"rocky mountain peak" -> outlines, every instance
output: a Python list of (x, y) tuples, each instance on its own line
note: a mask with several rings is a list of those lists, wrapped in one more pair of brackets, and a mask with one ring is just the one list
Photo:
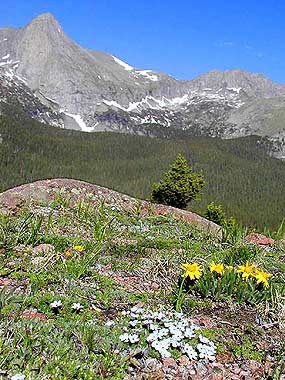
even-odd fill
[(240, 91), (241, 90), (246, 93), (249, 98), (267, 98), (281, 95), (284, 93), (284, 89), (280, 89), (276, 84), (262, 74), (256, 73), (252, 73), (239, 69), (232, 69), (223, 71), (217, 70), (213, 70), (198, 77), (191, 82), (194, 88), (199, 91), (205, 89), (210, 89), (215, 91), (219, 91), (225, 89)]
[(57, 32), (59, 28), (61, 31), (61, 27), (59, 23), (51, 13), (43, 13), (30, 21), (30, 23), (24, 28), (28, 28), (32, 27), (33, 28), (46, 29), (46, 31), (50, 31), (56, 28)]

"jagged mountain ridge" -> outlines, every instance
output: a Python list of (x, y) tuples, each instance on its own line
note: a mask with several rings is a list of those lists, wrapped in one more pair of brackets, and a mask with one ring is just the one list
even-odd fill
[[(162, 73), (136, 69), (109, 54), (90, 50), (81, 47), (66, 36), (62, 28), (52, 15), (48, 13), (36, 17), (25, 27), (16, 29), (6, 28), (0, 30), (0, 68), (11, 71), (17, 76), (26, 80), (27, 85), (40, 100), (59, 113), (59, 118), (66, 128), (78, 129), (86, 131), (112, 130), (131, 133), (150, 134), (152, 126), (159, 126), (166, 136), (168, 128), (187, 130), (194, 134), (207, 134), (211, 136), (232, 137), (249, 134), (267, 135), (279, 143), (279, 157), (283, 157), (282, 146), (285, 133), (281, 117), (277, 120), (278, 128), (269, 129), (265, 127), (268, 119), (272, 120), (276, 107), (279, 114), (283, 112), (283, 106), (279, 98), (285, 96), (285, 86), (276, 84), (261, 74), (254, 74), (238, 70), (230, 70), (224, 71), (214, 70), (193, 80), (181, 81)], [(260, 104), (265, 101), (267, 105), (265, 115), (259, 112)], [(250, 115), (244, 109), (251, 109)]]

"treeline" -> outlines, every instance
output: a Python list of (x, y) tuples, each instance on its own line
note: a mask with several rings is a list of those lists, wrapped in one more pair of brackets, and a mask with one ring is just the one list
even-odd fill
[(158, 181), (164, 172), (180, 152), (185, 156), (195, 171), (203, 170), (206, 182), (201, 201), (192, 203), (191, 209), (202, 214), (206, 211), (206, 206), (212, 201), (222, 205), (227, 215), (232, 216), (238, 221), (244, 224), (264, 228), (276, 229), (284, 217), (285, 163), (267, 156), (264, 149), (258, 142), (259, 138), (253, 136), (231, 140), (224, 140), (201, 137), (193, 137), (181, 140), (169, 140), (111, 133), (97, 133), (91, 134), (59, 129), (38, 123), (21, 114), (21, 110), (15, 109), (16, 119), (0, 116), (0, 191), (25, 183), (40, 179), (60, 177), (76, 178), (107, 187), (141, 198), (146, 198), (149, 194), (153, 183)]

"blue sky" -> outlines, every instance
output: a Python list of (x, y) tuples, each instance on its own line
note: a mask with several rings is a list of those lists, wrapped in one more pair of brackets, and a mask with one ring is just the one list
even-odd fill
[(50, 12), (55, 16), (67, 34), (82, 46), (111, 53), (135, 67), (157, 70), (170, 74), (179, 79), (190, 79), (212, 69), (223, 69), (239, 68), (250, 71), (263, 73), (275, 81), (285, 83), (285, 0), (240, 0), (236, 1), (226, 0), (182, 0), (178, 1), (162, 0), (92, 0), (71, 1), (63, 0), (9, 0), (0, 2), (0, 26), (22, 26), (41, 13)]

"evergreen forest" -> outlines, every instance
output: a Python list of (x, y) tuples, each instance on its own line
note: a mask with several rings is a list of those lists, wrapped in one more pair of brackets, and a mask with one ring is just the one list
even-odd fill
[(153, 184), (158, 181), (179, 153), (183, 154), (195, 172), (203, 171), (206, 184), (202, 192), (200, 201), (193, 201), (190, 205), (190, 209), (204, 215), (209, 203), (213, 201), (217, 204), (221, 204), (228, 217), (232, 216), (240, 223), (262, 230), (266, 228), (276, 230), (284, 218), (285, 212), (285, 162), (269, 157), (266, 152), (266, 145), (260, 142), (260, 137), (254, 136), (228, 140), (194, 136), (186, 138), (164, 139), (104, 132), (92, 134), (60, 129), (43, 124), (31, 119), (19, 109), (15, 108), (9, 111), (15, 117), (0, 116), (0, 191), (25, 183), (41, 179), (62, 177), (79, 179), (100, 185), (143, 199), (148, 198)]

